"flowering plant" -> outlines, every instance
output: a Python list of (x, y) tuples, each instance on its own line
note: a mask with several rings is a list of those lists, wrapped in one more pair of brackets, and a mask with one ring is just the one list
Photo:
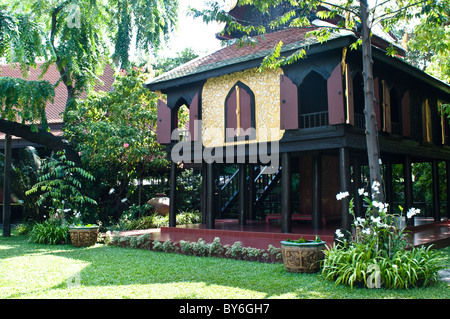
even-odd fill
[[(380, 186), (379, 182), (373, 182), (371, 199), (365, 189), (359, 189), (358, 194), (363, 197), (367, 207), (365, 216), (355, 216), (353, 198), (349, 202), (349, 212), (353, 217), (352, 232), (336, 230), (336, 239), (334, 245), (326, 250), (322, 273), (326, 278), (335, 280), (336, 284), (343, 283), (351, 286), (355, 284), (372, 288), (379, 288), (383, 287), (391, 289), (415, 287), (436, 280), (438, 270), (442, 269), (442, 259), (439, 253), (427, 247), (405, 249), (408, 245), (405, 228), (401, 228), (399, 222), (404, 209), (400, 209), (400, 214), (389, 213), (389, 205), (372, 199), (376, 197)], [(411, 208), (406, 213), (406, 218), (411, 218), (421, 212), (417, 209)], [(350, 196), (348, 192), (341, 192), (335, 197), (340, 201)]]
[[(389, 204), (380, 202), (372, 199), (364, 188), (358, 189), (358, 194), (362, 196), (367, 208), (365, 216), (356, 216), (354, 210), (354, 198), (350, 199), (349, 204), (349, 212), (353, 219), (353, 231), (352, 241), (365, 245), (371, 249), (377, 254), (382, 254), (389, 258), (398, 251), (405, 249), (408, 244), (407, 239), (407, 233), (405, 228), (401, 228), (400, 223), (403, 210), (400, 206), (400, 214), (389, 213)], [(339, 228), (336, 235), (337, 240), (344, 245), (349, 244), (349, 240)], [(420, 214), (420, 209), (410, 208), (406, 214), (407, 218), (410, 219), (415, 215)], [(375, 181), (372, 186), (372, 198), (379, 192), (380, 183)], [(349, 192), (341, 192), (335, 196), (338, 200), (342, 200), (349, 196)]]

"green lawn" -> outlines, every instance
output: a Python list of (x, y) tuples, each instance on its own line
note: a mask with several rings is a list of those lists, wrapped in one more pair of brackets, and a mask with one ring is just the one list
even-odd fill
[[(13, 298), (157, 298), (228, 298), (329, 298), (407, 298), (448, 299), (450, 295), (450, 286), (442, 281), (428, 288), (395, 291), (362, 289), (339, 286), (335, 287), (333, 282), (327, 281), (317, 274), (292, 274), (285, 271), (282, 264), (268, 264), (227, 259), (188, 256), (109, 246), (99, 244), (88, 248), (75, 248), (69, 245), (54, 246), (28, 243), (26, 237), (15, 236), (8, 238), (0, 237), (0, 299)], [(450, 256), (450, 249), (446, 248), (446, 254)]]

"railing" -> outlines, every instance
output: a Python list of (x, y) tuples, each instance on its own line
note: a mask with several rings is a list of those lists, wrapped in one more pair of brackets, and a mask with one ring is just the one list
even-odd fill
[(300, 127), (301, 129), (308, 128), (319, 127), (323, 127), (328, 126), (329, 122), (328, 110), (324, 112), (318, 112), (314, 113), (302, 114), (300, 117)]
[(354, 113), (355, 121), (355, 122), (354, 126), (360, 129), (365, 129), (366, 127), (365, 115), (361, 114)]
[(191, 131), (187, 130), (178, 129), (179, 142), (189, 142), (191, 141), (190, 132)]
[(391, 122), (391, 130), (392, 134), (399, 135), (401, 136), (402, 135), (402, 131), (401, 124), (393, 122)]
[[(226, 212), (230, 210), (236, 202), (239, 192), (239, 168), (231, 175), (224, 175), (220, 177), (219, 196), (218, 200), (220, 209), (221, 216), (226, 214)], [(260, 166), (256, 165), (255, 170), (256, 176), (254, 180), (254, 184), (256, 193), (254, 204), (258, 204), (264, 201), (271, 192), (274, 187), (279, 180), (281, 175), (281, 170), (279, 170), (273, 174), (265, 174), (266, 167), (260, 170)], [(247, 181), (248, 183), (248, 176)]]

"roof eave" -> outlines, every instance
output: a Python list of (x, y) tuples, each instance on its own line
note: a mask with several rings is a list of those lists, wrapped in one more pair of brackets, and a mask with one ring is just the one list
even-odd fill
[[(156, 82), (151, 82), (143, 85), (151, 91), (162, 91), (164, 94), (168, 89), (197, 82), (203, 82), (210, 78), (216, 77), (249, 69), (261, 66), (263, 59), (268, 53), (263, 56), (258, 57), (236, 63), (231, 63), (227, 65), (209, 70), (172, 79), (166, 81)], [(316, 43), (306, 47), (306, 51), (307, 55), (311, 55), (349, 46), (357, 38), (353, 35), (346, 35), (335, 39), (333, 39), (323, 43)], [(293, 49), (286, 49), (283, 51), (283, 55), (289, 55), (302, 48), (298, 47)]]

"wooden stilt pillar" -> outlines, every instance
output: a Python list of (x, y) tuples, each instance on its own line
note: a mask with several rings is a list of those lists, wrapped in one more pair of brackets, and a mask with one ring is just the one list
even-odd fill
[(247, 211), (248, 205), (247, 198), (248, 194), (247, 189), (247, 165), (245, 164), (240, 164), (239, 167), (239, 213), (238, 217), (239, 225), (244, 226), (242, 225), (246, 225)]
[(213, 163), (208, 163), (207, 166), (207, 190), (206, 200), (207, 222), (207, 228), (210, 229), (214, 229), (215, 227), (215, 213), (214, 209), (215, 205), (215, 199), (214, 201), (215, 196), (214, 177), (214, 170)]
[(447, 218), (449, 218), (450, 220), (450, 161), (446, 161), (446, 182), (447, 202)]
[(432, 175), (433, 203), (433, 217), (435, 221), (440, 221), (441, 217), (440, 210), (440, 199), (439, 178), (439, 171), (438, 162), (435, 158), (432, 161)]
[(170, 200), (169, 215), (169, 227), (176, 227), (176, 215), (177, 213), (176, 196), (177, 172), (177, 165), (176, 163), (172, 161), (171, 163), (170, 174), (170, 191), (169, 196)]
[(281, 181), (282, 191), (281, 212), (282, 216), (281, 223), (281, 229), (282, 233), (288, 233), (292, 232), (292, 176), (291, 157), (290, 153), (282, 153), (282, 174)]
[[(350, 167), (348, 149), (343, 147), (339, 149), (339, 164), (340, 176), (341, 192), (350, 191)], [(341, 225), (342, 229), (346, 230), (350, 230), (350, 226), (349, 205), (348, 200), (341, 200), (342, 209), (342, 213), (341, 211), (342, 216)]]
[(313, 183), (312, 198), (312, 228), (317, 229), (322, 227), (322, 173), (321, 164), (322, 160), (320, 155), (315, 155), (317, 156), (313, 156), (312, 165), (313, 163), (312, 174)]
[(202, 186), (201, 201), (201, 205), (202, 223), (204, 225), (206, 225), (207, 215), (206, 203), (207, 193), (207, 168), (205, 163), (203, 161), (202, 166), (201, 172), (202, 178)]
[(247, 215), (249, 220), (255, 220), (256, 218), (255, 204), (256, 198), (256, 186), (254, 181), (255, 179), (255, 168), (254, 164), (249, 164), (248, 167), (248, 211)]
[(12, 152), (12, 139), (10, 134), (6, 134), (5, 139), (5, 150), (4, 173), (3, 206), (3, 237), (11, 237), (11, 226), (10, 222), (11, 210), (11, 172), (12, 168), (11, 164)]
[(413, 195), (412, 172), (412, 162), (411, 158), (408, 154), (405, 158), (403, 170), (404, 172), (404, 186), (405, 206), (404, 210), (405, 214), (405, 221), (408, 226), (414, 226), (414, 218), (413, 216), (410, 220), (406, 217), (406, 213), (409, 209), (413, 207)]

